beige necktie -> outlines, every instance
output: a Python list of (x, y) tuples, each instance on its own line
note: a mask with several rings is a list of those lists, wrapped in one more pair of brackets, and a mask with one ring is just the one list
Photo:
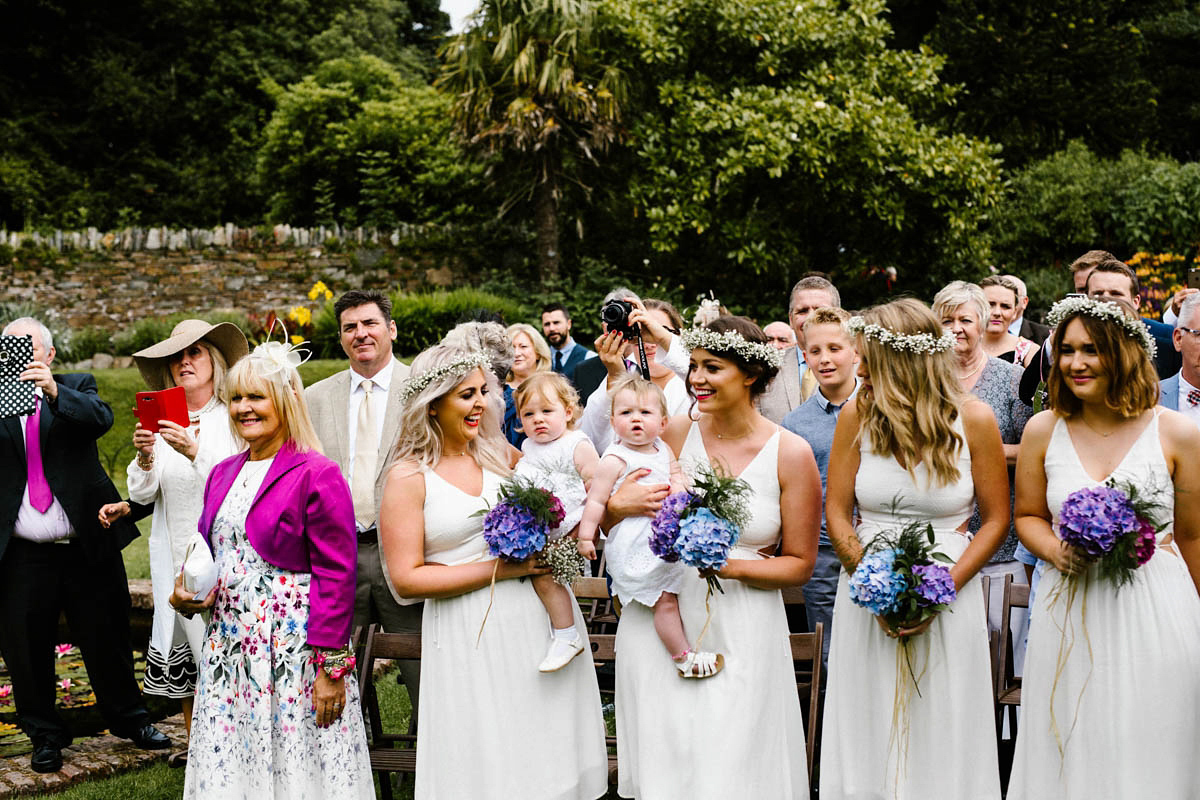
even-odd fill
[(361, 383), (364, 395), (359, 408), (356, 434), (354, 464), (351, 489), (356, 521), (362, 529), (369, 529), (376, 521), (375, 494), (374, 488), (377, 457), (376, 428), (372, 397), (373, 382), (368, 378)]
[(810, 368), (805, 370), (801, 378), (801, 396), (802, 400), (806, 400), (811, 397), (817, 386), (817, 381), (813, 369)]

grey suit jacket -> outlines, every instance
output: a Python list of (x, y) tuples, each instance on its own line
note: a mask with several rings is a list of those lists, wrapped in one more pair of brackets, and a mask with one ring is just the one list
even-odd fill
[[(349, 430), (349, 399), (352, 371), (347, 369), (307, 387), (305, 394), (313, 424), (326, 456), (337, 463), (348, 482), (350, 477)], [(393, 375), (389, 388), (382, 439), (379, 446), (375, 487), (375, 503), (377, 515), (382, 501), (383, 489), (398, 439), (401, 406), (399, 390), (402, 382), (409, 375), (410, 367), (394, 359)]]
[(1180, 373), (1176, 374), (1160, 382), (1160, 391), (1159, 404), (1169, 409), (1178, 411), (1178, 400)]
[(782, 364), (780, 370), (759, 399), (758, 404), (760, 412), (771, 421), (780, 424), (784, 416), (802, 403), (799, 367), (797, 357), (797, 348), (794, 346), (782, 351)]

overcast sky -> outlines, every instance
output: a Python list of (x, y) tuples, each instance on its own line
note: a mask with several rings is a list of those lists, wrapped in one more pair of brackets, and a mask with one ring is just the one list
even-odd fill
[(455, 32), (461, 31), (464, 19), (468, 15), (479, 6), (479, 0), (441, 0), (440, 8), (450, 16), (451, 24), (451, 30)]

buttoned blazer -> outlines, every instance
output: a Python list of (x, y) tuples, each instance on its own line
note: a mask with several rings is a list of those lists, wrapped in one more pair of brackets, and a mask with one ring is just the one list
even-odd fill
[[(106, 530), (98, 522), (98, 511), (102, 505), (117, 501), (121, 498), (99, 459), (97, 441), (113, 425), (113, 414), (109, 405), (98, 396), (95, 378), (86, 372), (54, 375), (59, 390), (54, 403), (43, 401), (39, 427), (43, 466), (48, 484), (90, 557), (99, 558), (123, 547), (138, 536), (137, 528), (124, 518)], [(6, 549), (18, 515), (25, 490), (27, 473), (25, 444), (22, 429), (27, 417), (0, 417), (0, 558)]]
[(1178, 411), (1178, 400), (1180, 373), (1176, 374), (1160, 382), (1160, 389), (1159, 404), (1169, 409)]
[(1040, 346), (1042, 346), (1048, 337), (1050, 330), (1048, 326), (1039, 323), (1033, 322), (1027, 318), (1023, 318), (1019, 333), (1020, 336), (1034, 342)]
[(797, 359), (797, 347), (793, 346), (781, 352), (782, 364), (778, 373), (768, 386), (758, 402), (760, 413), (773, 422), (779, 424), (787, 414), (802, 403), (799, 366)]
[[(336, 463), (348, 481), (350, 472), (349, 431), (349, 397), (352, 378), (359, 377), (352, 370), (347, 369), (314, 384), (306, 389), (305, 394), (313, 424), (325, 455)], [(409, 375), (410, 368), (398, 360), (394, 360), (392, 378), (388, 393), (382, 437), (379, 445), (375, 479), (375, 503), (377, 516), (381, 504), (386, 476), (393, 457), (400, 430), (400, 389), (404, 379)]]
[[(570, 380), (572, 380), (574, 372), (578, 365), (586, 361), (591, 351), (577, 343), (563, 364), (562, 374)], [(552, 350), (551, 359), (552, 365), (555, 354)]]
[[(332, 460), (316, 452), (300, 452), (290, 440), (277, 452), (248, 510), (244, 524), (247, 538), (260, 558), (277, 567), (295, 572), (311, 573), (307, 642), (315, 647), (338, 648), (348, 644), (353, 613), (357, 563), (357, 548), (353, 504), (345, 478)], [(198, 529), (212, 549), (211, 535), (219, 509), (249, 457), (248, 450), (217, 463), (208, 476)]]

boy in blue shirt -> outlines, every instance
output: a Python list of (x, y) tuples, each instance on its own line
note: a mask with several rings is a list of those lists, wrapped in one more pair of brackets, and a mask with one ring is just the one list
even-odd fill
[[(853, 399), (858, 387), (856, 372), (859, 359), (853, 338), (844, 327), (851, 316), (840, 308), (824, 307), (814, 311), (804, 324), (804, 355), (809, 369), (816, 376), (818, 387), (810, 398), (785, 416), (782, 423), (785, 428), (803, 437), (811, 446), (820, 474), (824, 499), (830, 452), (838, 417), (845, 404)], [(810, 631), (818, 621), (824, 624), (823, 665), (827, 665), (834, 604), (840, 572), (840, 564), (829, 539), (823, 509), (818, 554), (812, 577), (803, 589), (807, 617)]]

